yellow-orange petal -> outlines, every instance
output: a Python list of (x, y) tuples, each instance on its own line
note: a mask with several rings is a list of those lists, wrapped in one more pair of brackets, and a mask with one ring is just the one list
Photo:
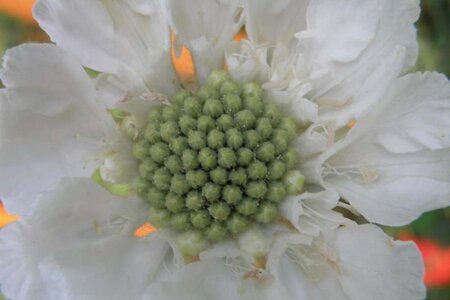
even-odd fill
[(19, 219), (19, 216), (15, 215), (11, 215), (7, 213), (4, 207), (2, 202), (0, 200), (0, 228), (1, 228)]
[(139, 238), (142, 238), (157, 231), (157, 230), (152, 224), (148, 223), (144, 223), (142, 226), (135, 230), (134, 235), (135, 236)]

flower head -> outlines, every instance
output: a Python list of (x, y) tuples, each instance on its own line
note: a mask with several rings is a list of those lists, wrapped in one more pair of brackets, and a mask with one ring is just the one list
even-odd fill
[[(39, 0), (35, 8), (35, 17), (57, 45), (22, 45), (7, 52), (1, 76), (6, 87), (1, 95), (2, 132), (0, 194), (10, 212), (22, 214), (23, 219), (0, 232), (0, 283), (7, 296), (17, 299), (126, 299), (326, 299), (423, 299), (421, 257), (412, 243), (392, 241), (374, 224), (358, 224), (338, 211), (364, 216), (368, 221), (391, 225), (405, 224), (426, 210), (448, 205), (449, 127), (448, 121), (450, 85), (446, 79), (436, 74), (413, 74), (400, 77), (415, 61), (417, 53), (414, 25), (420, 9), (415, 1), (260, 1), (208, 0), (183, 1), (161, 0), (80, 1)], [(186, 80), (171, 63), (187, 47), (192, 55), (196, 78)], [(134, 233), (146, 221), (152, 224), (152, 234), (138, 239)], [(245, 25), (249, 38), (235, 43), (232, 37)], [(94, 80), (88, 77), (81, 66), (100, 72)]]

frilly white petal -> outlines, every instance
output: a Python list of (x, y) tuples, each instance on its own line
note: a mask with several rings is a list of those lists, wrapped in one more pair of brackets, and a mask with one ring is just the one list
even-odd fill
[(280, 207), (280, 212), (300, 233), (312, 236), (319, 236), (322, 232), (335, 229), (344, 224), (353, 224), (350, 220), (345, 218), (339, 213), (332, 210), (338, 203), (340, 197), (335, 191), (328, 190), (316, 193), (304, 193), (298, 196), (293, 196), (289, 197), (283, 201)]
[(243, 2), (244, 12), (245, 16), (246, 30), (249, 36), (250, 40), (258, 44), (274, 44), (281, 41), (287, 43), (293, 38), (295, 33), (306, 28), (306, 10), (310, 0), (284, 0), (280, 1), (262, 0), (250, 0)]
[(376, 139), (386, 150), (392, 153), (402, 153), (415, 152), (423, 150), (438, 150), (450, 147), (450, 83), (445, 75), (434, 73), (415, 73), (404, 77), (398, 80), (394, 85), (385, 98), (392, 99), (389, 107), (384, 109), (382, 114), (376, 122), (378, 127)]
[(177, 45), (181, 46), (184, 45), (190, 49), (192, 53), (197, 76), (201, 83), (204, 83), (211, 71), (215, 69), (222, 69), (224, 65), (224, 53), (226, 48), (233, 37), (239, 30), (243, 23), (240, 16), (239, 0), (166, 0), (166, 11), (170, 24), (177, 35), (178, 40)]
[(136, 299), (141, 297), (146, 287), (159, 270), (169, 246), (160, 240), (157, 235), (139, 240), (133, 236), (133, 232), (146, 218), (146, 210), (142, 201), (135, 199), (124, 200), (113, 196), (88, 179), (66, 179), (61, 182), (56, 189), (41, 196), (33, 215), (18, 222), (10, 225), (0, 231), (0, 283), (6, 296), (12, 299), (54, 299), (72, 299), (80, 297), (87, 299), (123, 299), (129, 297)]
[(50, 44), (26, 44), (7, 50), (4, 58), (0, 76), (3, 83), (7, 89), (2, 91), (9, 103), (23, 110), (27, 109), (34, 112), (50, 117), (69, 110), (70, 106), (83, 102), (87, 106), (93, 99), (95, 91), (89, 78), (81, 66), (77, 61), (62, 50), (55, 46)]
[(229, 74), (236, 82), (252, 82), (250, 81), (264, 82), (268, 80), (270, 76), (270, 67), (268, 64), (268, 48), (264, 46), (258, 46), (248, 40), (242, 40), (239, 44), (235, 43), (231, 43), (226, 50), (225, 56)]
[(0, 132), (0, 164), (2, 171), (0, 175), (0, 196), (10, 212), (25, 215), (32, 209), (35, 194), (49, 188), (64, 176), (91, 176), (96, 162), (92, 154), (104, 148), (102, 141), (105, 136), (115, 131), (115, 126), (103, 107), (95, 101), (95, 90), (89, 78), (80, 65), (70, 56), (54, 45), (46, 45), (28, 44), (9, 50), (6, 55), (1, 77), (7, 88), (1, 91), (0, 107), (1, 121)]
[(34, 14), (40, 25), (58, 45), (77, 56), (83, 65), (102, 72), (115, 74), (134, 89), (148, 89), (159, 92), (172, 93), (179, 87), (170, 59), (170, 32), (159, 1), (152, 1), (145, 3), (137, 0), (131, 1), (67, 0), (39, 0), (34, 9)]
[(337, 231), (336, 240), (336, 253), (339, 258), (339, 264), (340, 282), (351, 299), (361, 299), (374, 300), (381, 299), (418, 300), (425, 298), (425, 288), (422, 281), (423, 269), (420, 253), (413, 242), (394, 241), (375, 225), (345, 226)]
[[(416, 30), (413, 23), (418, 19), (420, 9), (418, 1), (405, 0), (397, 1), (382, 0), (374, 1), (367, 0), (361, 1), (313, 1), (309, 6), (307, 15), (308, 29), (298, 34), (299, 44), (301, 51), (297, 65), (299, 78), (311, 80), (313, 88), (308, 97), (319, 104), (319, 113), (323, 122), (335, 122), (335, 126), (341, 127), (353, 119), (357, 119), (363, 113), (369, 109), (378, 101), (373, 95), (383, 93), (388, 82), (397, 77), (400, 73), (414, 65), (417, 55)], [(372, 94), (370, 98), (364, 97)]]
[(402, 225), (408, 223), (426, 211), (450, 205), (450, 163), (448, 114), (449, 110), (449, 83), (444, 77), (434, 74), (412, 74), (397, 80), (378, 108), (360, 120), (347, 137), (317, 160), (311, 160), (311, 165), (322, 159), (324, 184), (336, 190), (370, 221), (388, 225)]

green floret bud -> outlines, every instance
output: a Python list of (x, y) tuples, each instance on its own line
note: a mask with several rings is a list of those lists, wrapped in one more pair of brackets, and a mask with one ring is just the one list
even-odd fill
[(255, 199), (250, 198), (246, 198), (238, 204), (237, 209), (238, 212), (245, 216), (249, 216), (252, 215), (257, 212), (258, 208), (259, 205), (257, 200)]
[(279, 128), (286, 131), (288, 135), (288, 138), (291, 139), (297, 134), (297, 125), (295, 121), (291, 118), (287, 117), (283, 118), (282, 117), (280, 124), (279, 122), (278, 128)]
[(268, 139), (271, 135), (273, 131), (272, 125), (270, 119), (268, 118), (259, 118), (256, 125), (256, 130), (263, 140), (264, 139)]
[(238, 94), (228, 94), (224, 96), (223, 100), (225, 108), (225, 110), (227, 113), (232, 115), (241, 110), (242, 106), (242, 101)]
[(220, 100), (214, 99), (207, 99), (205, 103), (203, 109), (203, 113), (212, 117), (212, 118), (216, 118), (220, 117), (223, 114), (224, 110), (223, 105)]
[(210, 131), (207, 137), (207, 142), (209, 147), (213, 149), (217, 149), (223, 147), (225, 143), (225, 135), (223, 132), (216, 129), (214, 129)]
[(132, 149), (132, 153), (134, 157), (140, 160), (144, 160), (147, 157), (148, 153), (148, 147), (149, 145), (147, 141), (145, 140), (141, 140), (133, 144)]
[(197, 120), (192, 117), (188, 115), (183, 115), (180, 119), (178, 123), (180, 128), (183, 133), (183, 134), (187, 135), (188, 134), (190, 130), (195, 130), (197, 127)]
[(188, 96), (189, 98), (189, 94), (186, 90), (182, 89), (174, 95), (171, 99), (171, 103), (172, 103), (181, 107), (183, 106), (184, 102), (184, 101)]
[(211, 170), (216, 167), (217, 163), (216, 154), (216, 152), (209, 148), (204, 147), (206, 148), (201, 149), (198, 156), (198, 159), (203, 169), (207, 171)]
[(246, 217), (243, 216), (237, 213), (234, 213), (226, 222), (227, 227), (229, 231), (233, 234), (238, 234), (243, 232), (249, 227), (249, 223)]
[(172, 177), (172, 178), (170, 186), (170, 190), (175, 193), (179, 195), (182, 195), (186, 193), (190, 190), (190, 186), (186, 179), (184, 175), (180, 174), (177, 174)]
[[(195, 96), (182, 89), (171, 98), (171, 105), (159, 105), (151, 108), (143, 131), (133, 131), (134, 136), (140, 138), (132, 147), (133, 155), (139, 159), (139, 176), (132, 183), (133, 190), (150, 204), (149, 218), (151, 223), (158, 227), (165, 227), (184, 232), (175, 239), (178, 247), (189, 262), (189, 256), (196, 256), (207, 247), (208, 240), (221, 241), (233, 233), (233, 237), (248, 230), (251, 224), (272, 222), (278, 215), (278, 206), (287, 196), (302, 193), (305, 180), (301, 172), (294, 170), (298, 159), (297, 151), (289, 146), (297, 134), (297, 124), (293, 118), (285, 117), (276, 103), (263, 100), (263, 88), (258, 83), (248, 83), (242, 86), (231, 80), (225, 71), (213, 71), (208, 80), (208, 85), (201, 87)], [(126, 115), (123, 111), (114, 112), (120, 122)]]
[(202, 193), (202, 194), (208, 201), (213, 202), (214, 202), (219, 200), (221, 195), (221, 188), (220, 186), (210, 182), (203, 186)]
[(284, 183), (280, 181), (272, 181), (268, 186), (268, 190), (265, 196), (265, 199), (273, 202), (278, 203), (282, 201), (287, 195), (287, 193), (286, 188)]
[(156, 162), (161, 164), (171, 155), (170, 150), (167, 144), (162, 142), (157, 142), (159, 143), (153, 144), (150, 148), (149, 153), (151, 158)]
[(299, 159), (298, 154), (298, 153), (294, 148), (290, 148), (283, 156), (282, 158), (286, 165), (287, 169), (293, 169), (297, 164)]
[(248, 98), (244, 98), (244, 100), (243, 104), (244, 108), (250, 111), (256, 116), (261, 116), (263, 113), (265, 104), (264, 103), (260, 98), (250, 97), (246, 97)]
[(250, 110), (246, 109), (235, 114), (234, 120), (237, 127), (243, 130), (245, 130), (253, 128), (256, 122), (256, 117)]
[(175, 174), (182, 172), (183, 168), (182, 162), (179, 156), (177, 155), (171, 155), (166, 161), (164, 165), (170, 172), (170, 173)]
[(246, 187), (246, 193), (249, 197), (259, 199), (263, 198), (267, 191), (267, 185), (261, 180), (257, 181), (250, 181)]
[(264, 116), (266, 117), (270, 120), (273, 127), (277, 126), (282, 117), (282, 114), (277, 104), (272, 102), (267, 102), (264, 109)]
[(172, 176), (167, 168), (163, 167), (155, 171), (153, 178), (153, 184), (159, 189), (164, 191), (168, 191), (170, 187)]
[(188, 143), (191, 148), (197, 150), (199, 150), (205, 147), (206, 145), (206, 136), (204, 132), (199, 131), (195, 130), (191, 130), (188, 134)]
[(304, 176), (300, 171), (296, 170), (291, 170), (284, 176), (283, 181), (286, 187), (287, 193), (290, 195), (296, 195), (301, 193), (303, 189), (305, 181), (305, 177)]
[(223, 131), (225, 131), (231, 128), (233, 128), (234, 124), (234, 120), (233, 117), (227, 114), (223, 114), (217, 119), (216, 123), (219, 129), (220, 129)]
[(190, 213), (190, 219), (192, 224), (195, 228), (202, 229), (210, 225), (211, 221), (212, 221), (208, 211), (204, 210), (198, 210), (200, 211), (195, 211)]
[(268, 202), (264, 202), (266, 203), (263, 203), (259, 206), (258, 211), (255, 216), (256, 221), (262, 223), (268, 223), (272, 221), (277, 217), (278, 213), (278, 209), (276, 205), (272, 203)]
[(261, 98), (263, 94), (263, 91), (261, 87), (258, 83), (252, 82), (251, 82), (243, 85), (242, 90), (244, 97), (250, 97)]
[(148, 192), (148, 191), (151, 186), (151, 185), (145, 178), (139, 177), (135, 177), (132, 183), (132, 187), (136, 194), (142, 197), (145, 197)]
[(277, 180), (281, 178), (282, 178), (286, 171), (286, 164), (282, 161), (277, 159), (277, 160), (272, 161), (269, 165), (268, 170), (268, 176), (269, 180), (274, 181), (272, 180)]
[(159, 133), (159, 129), (157, 128), (160, 126), (152, 123), (148, 123), (144, 132), (144, 138), (150, 143), (155, 143), (161, 141), (161, 137)]
[(195, 191), (192, 191), (188, 193), (186, 199), (186, 207), (190, 210), (197, 210), (201, 208), (205, 203), (205, 198), (203, 198), (199, 192)]
[(225, 168), (231, 168), (235, 166), (236, 164), (237, 158), (235, 152), (230, 148), (220, 148), (218, 151), (218, 161), (219, 165)]
[(221, 85), (220, 92), (223, 95), (227, 95), (234, 94), (239, 95), (240, 93), (240, 89), (238, 84), (234, 82), (230, 81), (226, 81)]
[(200, 116), (202, 111), (202, 106), (200, 102), (194, 97), (189, 97), (184, 100), (184, 104), (183, 108), (185, 113), (195, 118)]
[(160, 133), (161, 138), (166, 142), (170, 142), (173, 138), (177, 137), (180, 133), (179, 127), (175, 121), (168, 121), (168, 122), (161, 124)]
[(215, 220), (219, 221), (223, 221), (227, 220), (228, 216), (230, 215), (231, 211), (230, 207), (226, 203), (222, 202), (218, 202), (213, 204), (208, 207), (208, 210), (210, 214)]
[(257, 131), (255, 130), (249, 130), (244, 132), (244, 136), (245, 146), (250, 149), (255, 149), (259, 145), (261, 138)]
[(247, 169), (247, 174), (250, 179), (264, 179), (267, 174), (268, 170), (265, 164), (266, 163), (260, 162), (262, 161), (255, 160), (255, 161), (251, 163)]
[(168, 210), (174, 213), (178, 213), (184, 210), (184, 199), (178, 195), (170, 192), (166, 197), (165, 201), (165, 205)]
[(208, 85), (218, 90), (222, 85), (224, 82), (229, 81), (229, 78), (227, 73), (223, 70), (214, 70), (210, 75), (207, 81)]
[(178, 121), (179, 117), (179, 112), (177, 107), (172, 105), (168, 105), (164, 107), (162, 113), (162, 118), (165, 122), (172, 121)]
[(186, 170), (196, 169), (199, 165), (197, 153), (196, 151), (189, 149), (187, 149), (183, 151), (181, 159), (182, 160), (183, 168)]
[(170, 223), (172, 215), (171, 216), (170, 212), (165, 209), (156, 208), (154, 207), (150, 207), (149, 212), (149, 221), (155, 226), (159, 228), (163, 228), (168, 226)]
[(172, 139), (171, 140), (169, 146), (170, 150), (174, 153), (178, 155), (181, 155), (185, 149), (186, 150), (188, 147), (187, 138), (185, 137), (180, 136)]
[(191, 170), (186, 173), (186, 179), (190, 186), (195, 189), (202, 187), (208, 180), (208, 176), (205, 171), (201, 170)]
[(165, 208), (165, 201), (166, 193), (153, 186), (149, 188), (147, 195), (147, 200), (149, 204), (153, 207), (162, 209)]
[(224, 185), (228, 180), (228, 174), (227, 170), (221, 167), (217, 167), (209, 173), (211, 180), (215, 183), (220, 185)]
[(241, 147), (243, 145), (244, 139), (242, 135), (237, 129), (233, 128), (232, 128), (228, 130), (227, 129), (226, 134), (227, 146), (233, 148), (233, 149), (237, 149)]
[(237, 203), (242, 200), (243, 197), (241, 189), (237, 186), (233, 185), (228, 185), (223, 188), (222, 195), (223, 200), (225, 200), (228, 204), (232, 205)]
[(162, 122), (162, 113), (164, 106), (160, 105), (156, 106), (151, 107), (147, 116), (147, 121), (151, 123), (158, 123)]
[(197, 94), (197, 98), (202, 104), (208, 99), (217, 99), (219, 98), (219, 94), (217, 90), (210, 86), (202, 86)]
[(272, 143), (275, 147), (275, 153), (278, 155), (286, 151), (288, 147), (289, 141), (288, 136), (286, 131), (278, 129), (276, 129), (273, 134), (271, 140)]
[(142, 178), (152, 179), (153, 177), (153, 173), (159, 168), (158, 164), (153, 161), (152, 159), (148, 158), (146, 158), (139, 166), (139, 172)]
[(244, 168), (241, 168), (233, 170), (229, 173), (229, 178), (231, 182), (232, 183), (236, 185), (245, 186), (247, 182), (248, 177), (245, 169)]
[(185, 256), (189, 256), (193, 257), (197, 256), (208, 247), (208, 242), (200, 232), (196, 231), (189, 231), (179, 235), (176, 239), (176, 245), (178, 250)]
[(273, 160), (275, 157), (275, 146), (270, 142), (265, 142), (261, 144), (256, 151), (256, 157), (260, 160), (265, 162), (269, 162)]
[(241, 148), (237, 151), (238, 161), (239, 165), (245, 167), (249, 165), (254, 159), (254, 152), (247, 148)]
[(172, 215), (170, 223), (171, 223), (172, 228), (179, 231), (185, 231), (191, 228), (190, 218), (188, 213), (186, 212), (182, 213), (180, 213), (178, 214)]
[(228, 232), (225, 226), (222, 224), (218, 222), (213, 222), (205, 231), (206, 236), (209, 240), (214, 241), (219, 241), (223, 239), (227, 236)]
[(210, 131), (215, 128), (215, 121), (209, 116), (207, 116), (203, 115), (199, 117), (197, 123), (197, 129), (202, 132), (208, 133)]

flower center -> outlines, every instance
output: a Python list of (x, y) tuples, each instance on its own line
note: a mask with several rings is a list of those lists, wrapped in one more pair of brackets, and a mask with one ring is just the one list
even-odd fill
[(206, 84), (194, 96), (181, 89), (171, 100), (171, 105), (154, 106), (148, 113), (148, 122), (144, 133), (133, 146), (133, 154), (140, 162), (140, 175), (134, 182), (133, 186), (137, 194), (150, 204), (149, 220), (157, 227), (170, 228), (183, 232), (195, 230), (211, 241), (218, 241), (243, 232), (253, 223), (269, 223), (277, 217), (279, 204), (288, 194), (299, 193), (303, 187), (304, 177), (297, 171), (293, 170), (296, 164), (298, 155), (295, 149), (289, 146), (296, 134), (296, 124), (291, 118), (283, 116), (279, 108), (275, 103), (263, 100), (263, 91), (260, 85), (255, 83), (247, 83), (241, 86), (230, 80), (225, 71), (214, 71)]

